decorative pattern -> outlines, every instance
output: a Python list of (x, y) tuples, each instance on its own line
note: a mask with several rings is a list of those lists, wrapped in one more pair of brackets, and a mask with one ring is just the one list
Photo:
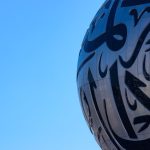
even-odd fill
[(150, 0), (107, 0), (103, 6), (98, 12), (92, 22), (87, 32), (80, 51), (77, 74), (78, 89), (79, 89), (81, 104), (85, 118), (88, 123), (90, 129), (96, 138), (102, 149), (111, 150), (150, 150), (150, 61), (149, 63), (150, 51)]

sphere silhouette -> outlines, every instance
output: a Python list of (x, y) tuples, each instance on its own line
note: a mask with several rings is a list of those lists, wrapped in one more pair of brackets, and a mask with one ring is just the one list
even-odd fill
[(150, 1), (146, 0), (107, 0), (96, 14), (89, 27), (84, 38), (79, 55), (77, 74), (77, 81), (78, 89), (82, 110), (86, 121), (92, 134), (93, 134), (97, 142), (103, 150), (150, 150)]

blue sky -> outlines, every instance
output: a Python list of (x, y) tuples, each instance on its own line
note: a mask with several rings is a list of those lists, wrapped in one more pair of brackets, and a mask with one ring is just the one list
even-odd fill
[(83, 37), (92, 19), (101, 5), (103, 1), (99, 0), (72, 0), (74, 1), (66, 0), (58, 1), (54, 0), (6, 0), (4, 1), (0, 0), (0, 150), (100, 150), (89, 130), (82, 115), (77, 93), (76, 80), (76, 70), (78, 54)]

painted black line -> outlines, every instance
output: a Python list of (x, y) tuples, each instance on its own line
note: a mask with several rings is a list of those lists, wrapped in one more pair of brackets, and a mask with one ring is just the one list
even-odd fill
[(150, 0), (123, 0), (121, 7), (126, 7), (139, 5), (144, 4), (150, 3)]
[(130, 68), (134, 63), (140, 51), (147, 36), (150, 31), (150, 23), (149, 23), (142, 33), (138, 40), (138, 41), (132, 55), (128, 61), (124, 61), (120, 55), (119, 58), (121, 65), (125, 68)]
[(150, 97), (147, 96), (141, 89), (142, 87), (146, 87), (146, 84), (140, 80), (132, 74), (130, 72), (126, 71), (125, 74), (125, 82), (128, 88), (136, 98), (146, 109), (150, 111)]
[(118, 69), (117, 60), (112, 66), (110, 69), (110, 78), (112, 90), (115, 102), (118, 112), (120, 116), (120, 118), (123, 124), (125, 129), (128, 134), (129, 137), (132, 138), (136, 139), (137, 137), (137, 136), (131, 124), (126, 111), (123, 101), (120, 89), (118, 74)]
[(146, 80), (149, 81), (150, 81), (150, 75), (146, 70), (146, 55), (144, 56), (143, 65), (143, 74)]
[(101, 62), (103, 54), (101, 54), (99, 62), (99, 73), (102, 79), (103, 78), (107, 75), (108, 66), (106, 67), (104, 71), (102, 71), (101, 66)]
[(113, 138), (108, 129), (106, 126), (100, 111), (99, 109), (95, 95), (94, 89), (97, 88), (97, 87), (92, 74), (90, 69), (89, 68), (88, 75), (88, 79), (90, 87), (90, 89), (94, 105), (95, 108), (100, 121), (102, 124), (104, 128), (112, 143), (116, 146), (117, 150), (121, 150), (114, 139)]
[(78, 69), (77, 74), (77, 80), (79, 75), (79, 74), (81, 70), (88, 61), (92, 58), (93, 58), (94, 54), (95, 56), (95, 51), (94, 53), (90, 54), (81, 64)]
[(125, 88), (125, 95), (127, 102), (128, 105), (131, 110), (135, 111), (137, 108), (137, 104), (136, 100), (134, 100), (134, 104), (131, 104), (128, 97), (127, 90)]
[(134, 18), (134, 21), (135, 25), (135, 27), (142, 18), (145, 13), (150, 13), (150, 7), (146, 7), (139, 15), (138, 12), (136, 9), (132, 9), (130, 13), (130, 16), (131, 14)]
[(137, 140), (135, 141), (124, 139), (118, 136), (114, 131), (109, 120), (107, 111), (106, 102), (104, 99), (104, 110), (105, 108), (106, 119), (108, 123), (110, 129), (112, 133), (115, 138), (116, 141), (126, 150), (149, 150), (150, 146), (150, 138), (145, 140)]

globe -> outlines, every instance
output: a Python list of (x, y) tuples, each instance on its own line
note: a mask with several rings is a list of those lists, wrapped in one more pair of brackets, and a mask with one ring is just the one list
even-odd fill
[(79, 55), (77, 73), (77, 83), (81, 106), (86, 121), (92, 134), (93, 134), (97, 142), (103, 150), (150, 150), (150, 0), (107, 0), (102, 6), (93, 19), (85, 35)]

